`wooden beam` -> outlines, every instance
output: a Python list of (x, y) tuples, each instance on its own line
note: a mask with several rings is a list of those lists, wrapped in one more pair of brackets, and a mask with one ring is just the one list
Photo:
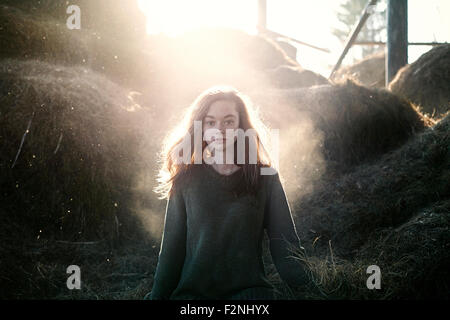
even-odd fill
[(387, 7), (387, 39), (386, 70), (386, 77), (385, 82), (386, 88), (400, 68), (407, 64), (408, 52), (408, 35), (407, 30), (408, 26), (407, 15), (407, 0), (388, 0)]
[(358, 22), (355, 26), (348, 39), (345, 46), (343, 51), (332, 71), (328, 79), (332, 79), (334, 73), (338, 70), (342, 63), (348, 51), (351, 47), (356, 39), (360, 31), (364, 25), (371, 13), (371, 9), (376, 5), (377, 1), (378, 0), (370, 0), (364, 9), (363, 13)]
[(280, 38), (297, 43), (301, 45), (307, 46), (327, 53), (330, 53), (330, 50), (326, 48), (322, 48), (296, 39), (279, 33), (266, 29), (263, 31), (261, 31), (261, 33), (271, 38)]
[[(408, 46), (433, 46), (446, 45), (450, 44), (449, 42), (408, 42)], [(358, 41), (353, 43), (353, 45), (370, 46), (385, 46), (386, 44), (385, 42), (379, 41)]]

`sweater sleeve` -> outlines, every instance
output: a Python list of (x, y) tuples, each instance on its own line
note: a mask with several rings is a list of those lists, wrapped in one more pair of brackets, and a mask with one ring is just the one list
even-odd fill
[(164, 224), (164, 228), (161, 243), (157, 266), (155, 272), (153, 286), (150, 297), (151, 300), (168, 300), (178, 284), (185, 258), (186, 252), (186, 213), (185, 204), (181, 192), (174, 192), (169, 198), (167, 203)]
[(265, 209), (265, 219), (264, 223), (270, 242), (270, 250), (273, 261), (280, 276), (291, 288), (297, 288), (306, 284), (307, 280), (307, 276), (305, 272), (304, 267), (299, 261), (291, 257), (293, 255), (292, 248), (296, 252), (302, 249), (292, 216), (288, 201), (279, 177), (278, 172), (274, 175), (270, 176), (270, 180), (268, 186), (268, 196)]

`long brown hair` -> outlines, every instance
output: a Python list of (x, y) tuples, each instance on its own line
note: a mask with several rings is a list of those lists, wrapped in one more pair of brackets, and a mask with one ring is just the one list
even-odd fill
[[(242, 173), (245, 180), (244, 187), (245, 190), (251, 192), (256, 190), (258, 186), (260, 175), (259, 167), (270, 167), (272, 163), (267, 147), (264, 146), (263, 141), (268, 139), (268, 133), (267, 129), (260, 120), (252, 106), (249, 98), (234, 88), (229, 86), (214, 86), (201, 93), (195, 100), (188, 109), (183, 123), (171, 132), (166, 138), (160, 156), (161, 168), (158, 175), (158, 184), (154, 191), (160, 194), (160, 199), (169, 198), (177, 181), (194, 165), (196, 155), (194, 151), (194, 121), (203, 121), (212, 103), (219, 100), (226, 100), (235, 102), (236, 108), (239, 115), (239, 128), (245, 131), (252, 128), (256, 134), (254, 137), (257, 151), (256, 164), (249, 164), (249, 141), (247, 136), (245, 143), (245, 160), (244, 164), (238, 164), (236, 160), (236, 141), (234, 145), (235, 164), (242, 167)], [(184, 141), (187, 134), (190, 138), (191, 145), (190, 164), (180, 164), (173, 161), (173, 154)], [(207, 143), (202, 139), (202, 155)]]

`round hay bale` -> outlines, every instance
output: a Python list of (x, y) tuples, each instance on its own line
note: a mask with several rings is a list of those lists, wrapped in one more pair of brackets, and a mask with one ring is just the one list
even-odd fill
[(423, 55), (413, 63), (405, 66), (399, 70), (396, 76), (389, 85), (389, 89), (393, 92), (407, 99), (413, 103), (419, 106), (423, 113), (429, 114), (432, 117), (439, 118), (443, 116), (450, 108), (450, 45), (442, 45), (435, 47)]
[(268, 71), (268, 76), (273, 86), (279, 88), (286, 89), (291, 88), (312, 87), (310, 86), (329, 84), (328, 80), (319, 74), (299, 67), (292, 66), (286, 65), (282, 65)]
[[(344, 84), (334, 85), (325, 85), (308, 88), (285, 90), (272, 90), (267, 92), (250, 94), (255, 100), (270, 121), (272, 127), (284, 129), (293, 126), (298, 126), (307, 119), (320, 131), (324, 134), (321, 150), (329, 166), (333, 166), (340, 171), (344, 171), (364, 162), (375, 159), (382, 154), (401, 145), (411, 137), (434, 123), (429, 119), (421, 115), (413, 105), (386, 90), (366, 88), (348, 81)], [(296, 150), (301, 150), (303, 144), (308, 142), (297, 138), (297, 145), (290, 147)]]
[(380, 51), (369, 56), (360, 61), (348, 66), (344, 66), (337, 70), (333, 76), (333, 82), (338, 83), (344, 82), (347, 80), (351, 80), (357, 83), (368, 87), (372, 87), (381, 88), (385, 87), (385, 55), (384, 51)]
[(14, 214), (14, 218), (36, 235), (67, 239), (116, 238), (122, 229), (134, 223), (134, 218), (129, 215), (127, 204), (130, 199), (133, 176), (140, 163), (137, 156), (142, 135), (142, 121), (145, 117), (144, 111), (130, 99), (126, 91), (112, 82), (86, 68), (57, 66), (37, 61), (23, 61), (6, 59), (0, 62), (0, 173), (2, 177), (0, 184), (0, 202), (5, 211)]

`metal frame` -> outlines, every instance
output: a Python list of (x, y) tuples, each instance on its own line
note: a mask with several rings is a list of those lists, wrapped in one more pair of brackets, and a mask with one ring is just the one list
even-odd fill
[[(407, 29), (407, 0), (388, 0), (387, 21), (387, 31), (388, 37), (387, 42), (367, 41), (355, 41), (358, 35), (372, 12), (372, 8), (377, 4), (378, 0), (369, 0), (358, 22), (355, 26), (347, 40), (342, 52), (329, 77), (331, 79), (336, 71), (338, 70), (350, 48), (354, 45), (366, 45), (370, 46), (375, 45), (386, 46), (386, 87), (399, 69), (407, 63), (407, 49), (409, 45), (425, 46), (426, 45), (433, 46), (449, 44), (446, 42), (408, 42)], [(272, 37), (277, 37), (282, 38), (325, 52), (330, 53), (329, 49), (318, 47), (267, 29), (266, 23), (267, 21), (267, 0), (258, 0), (258, 24), (257, 28), (259, 33)]]

